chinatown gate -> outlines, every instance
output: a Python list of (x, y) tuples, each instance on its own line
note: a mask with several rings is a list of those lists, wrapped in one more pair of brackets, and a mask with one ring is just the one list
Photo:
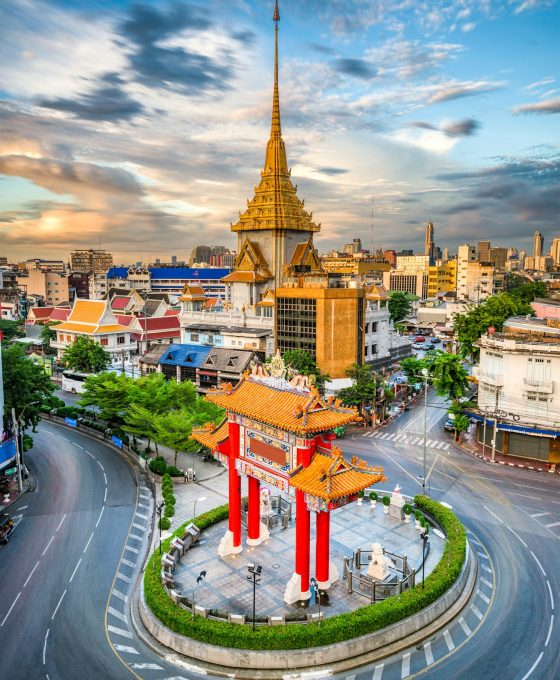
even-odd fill
[(245, 375), (235, 387), (226, 382), (206, 395), (209, 401), (226, 409), (227, 417), (217, 428), (211, 424), (192, 432), (192, 437), (205, 446), (228, 468), (229, 484), (229, 520), (228, 529), (219, 544), (218, 552), (221, 557), (242, 552), (241, 491), (241, 476), (247, 476), (248, 491), (247, 545), (254, 546), (269, 538), (268, 528), (261, 521), (261, 488), (278, 490), (295, 498), (296, 519), (294, 572), (286, 588), (284, 599), (289, 604), (310, 599), (310, 542), (311, 512), (316, 516), (316, 533), (315, 578), (321, 590), (327, 590), (338, 577), (336, 568), (329, 557), (330, 511), (354, 501), (362, 490), (384, 479), (382, 468), (369, 466), (357, 459), (345, 460), (339, 448), (333, 445), (333, 429), (360, 419), (355, 408), (346, 408), (332, 398), (324, 401), (306, 377), (298, 375), (287, 381), (283, 360), (277, 354), (268, 370), (259, 365)]

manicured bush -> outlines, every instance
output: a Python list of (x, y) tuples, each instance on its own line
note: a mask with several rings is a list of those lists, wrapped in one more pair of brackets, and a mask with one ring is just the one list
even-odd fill
[(149, 469), (153, 472), (157, 474), (163, 475), (166, 469), (166, 465), (165, 461), (161, 460), (154, 459), (149, 462)]
[(358, 492), (358, 497), (363, 499), (365, 494), (365, 493), (363, 489)]
[(164, 500), (166, 505), (171, 505), (175, 506), (176, 502), (175, 496), (172, 494), (166, 494), (168, 495), (164, 495)]
[(173, 517), (175, 514), (175, 508), (174, 504), (169, 504), (166, 502), (164, 509), (164, 513), (165, 517)]
[(424, 516), (422, 512), (420, 510), (416, 509), (415, 511), (414, 509), (414, 514), (417, 521), (421, 522)]
[(406, 503), (405, 504), (403, 507), (403, 510), (406, 515), (410, 515), (412, 512), (412, 507), (410, 504)]
[(169, 465), (166, 470), (166, 474), (168, 474), (172, 476), (172, 477), (176, 477), (183, 476), (183, 472), (179, 469), (173, 465)]
[(159, 528), (162, 530), (167, 530), (170, 528), (171, 524), (171, 520), (167, 517), (166, 518), (165, 516), (160, 518), (159, 523)]
[(382, 500), (383, 505), (387, 507), (390, 505), (390, 497), (388, 496), (384, 496)]
[(371, 491), (369, 494), (369, 499), (372, 501), (377, 501), (378, 499), (378, 495), (375, 491)]
[[(157, 551), (151, 556), (144, 575), (144, 591), (147, 604), (162, 623), (175, 632), (200, 641), (225, 647), (244, 649), (304, 649), (348, 640), (381, 629), (416, 613), (435, 601), (452, 586), (460, 574), (466, 556), (466, 540), (464, 528), (452, 511), (425, 496), (415, 496), (415, 506), (423, 510), (442, 527), (447, 538), (442, 558), (433, 571), (426, 577), (423, 591), (419, 585), (401, 594), (347, 613), (327, 618), (320, 624), (294, 625), (273, 627), (261, 626), (254, 633), (249, 626), (241, 626), (199, 617), (191, 618), (190, 612), (177, 607), (165, 592), (160, 578), (159, 555)], [(228, 514), (228, 505), (223, 505), (191, 520), (202, 530), (225, 519)], [(182, 537), (189, 520), (174, 532), (173, 536)], [(162, 541), (162, 550), (169, 551), (171, 538)]]

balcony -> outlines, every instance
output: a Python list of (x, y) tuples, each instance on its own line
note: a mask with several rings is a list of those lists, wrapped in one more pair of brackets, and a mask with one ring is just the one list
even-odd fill
[(548, 394), (552, 394), (554, 390), (554, 381), (541, 381), (524, 378), (523, 383), (523, 391), (527, 393)]
[(477, 378), (479, 382), (496, 388), (500, 388), (504, 386), (504, 379), (503, 374), (494, 374), (486, 373), (479, 368), (481, 367), (475, 367), (475, 370), (473, 370), (473, 377)]

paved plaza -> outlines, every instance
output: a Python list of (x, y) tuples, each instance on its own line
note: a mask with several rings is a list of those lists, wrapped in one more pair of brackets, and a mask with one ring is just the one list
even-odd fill
[[(185, 554), (175, 573), (176, 589), (191, 599), (193, 586), (200, 571), (206, 571), (206, 578), (196, 587), (195, 600), (197, 604), (206, 608), (238, 614), (252, 615), (253, 586), (247, 579), (247, 564), (254, 563), (262, 566), (261, 583), (257, 586), (256, 615), (260, 617), (293, 615), (298, 606), (283, 603), (284, 589), (294, 570), (295, 518), (286, 529), (273, 529), (267, 541), (256, 547), (249, 547), (245, 544), (242, 554), (220, 558), (217, 553), (218, 544), (227, 527), (227, 521), (204, 530), (199, 544)], [(342, 580), (344, 557), (350, 557), (356, 549), (370, 550), (372, 542), (378, 542), (389, 551), (399, 555), (407, 555), (410, 565), (418, 571), (422, 557), (422, 543), (419, 533), (414, 526), (414, 517), (408, 524), (384, 514), (382, 504), (378, 503), (376, 509), (371, 508), (369, 500), (365, 499), (361, 507), (354, 503), (331, 512), (331, 559), (339, 570), (340, 580), (329, 589), (329, 604), (321, 603), (322, 611), (328, 616), (352, 610), (369, 604), (368, 598), (356, 593), (348, 594), (346, 581)], [(431, 532), (429, 552), (425, 568), (426, 575), (430, 573), (441, 557), (445, 541)], [(312, 518), (311, 576), (314, 572), (314, 523)], [(308, 611), (318, 611), (318, 604), (312, 603)], [(367, 572), (367, 567), (362, 567), (362, 573)], [(422, 577), (418, 573), (417, 582)]]

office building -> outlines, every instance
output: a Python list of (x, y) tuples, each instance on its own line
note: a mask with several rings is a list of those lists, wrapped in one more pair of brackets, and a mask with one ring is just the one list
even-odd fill
[(101, 250), (88, 249), (86, 250), (78, 250), (71, 252), (70, 259), (70, 264), (72, 272), (98, 273), (98, 274), (107, 272), (108, 269), (113, 266), (113, 256), (105, 251)]
[(541, 233), (537, 230), (534, 234), (533, 247), (533, 255), (535, 258), (543, 256), (544, 243), (544, 239)]
[(485, 241), (479, 241), (477, 245), (477, 258), (478, 262), (484, 263), (488, 263), (490, 254), (491, 242), (487, 240)]

